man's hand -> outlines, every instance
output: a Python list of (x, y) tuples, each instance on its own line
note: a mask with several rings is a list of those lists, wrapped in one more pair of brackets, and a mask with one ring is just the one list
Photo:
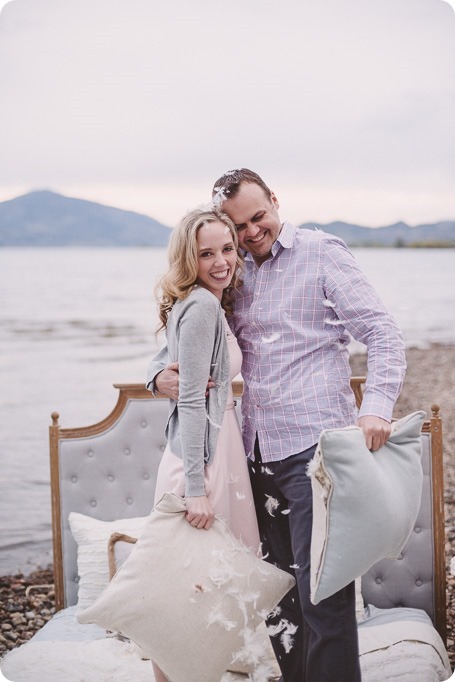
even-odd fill
[[(166, 397), (177, 401), (179, 396), (179, 363), (171, 363), (155, 377), (155, 388), (158, 393)], [(209, 376), (206, 392), (208, 396), (208, 390), (216, 385)]]
[(155, 377), (155, 390), (165, 397), (175, 400), (178, 400), (179, 392), (179, 363), (171, 363)]
[(187, 521), (195, 528), (208, 530), (212, 526), (214, 518), (214, 514), (207, 497), (205, 496), (198, 497), (189, 497), (185, 498), (186, 505), (187, 509), (186, 516)]
[(357, 421), (357, 426), (361, 428), (365, 437), (367, 448), (372, 451), (377, 451), (384, 445), (390, 434), (392, 429), (391, 424), (387, 421), (379, 417), (368, 415), (360, 417)]

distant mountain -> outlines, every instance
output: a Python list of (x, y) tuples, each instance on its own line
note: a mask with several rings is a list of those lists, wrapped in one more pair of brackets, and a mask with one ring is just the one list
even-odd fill
[(8, 201), (0, 202), (0, 246), (146, 246), (161, 247), (167, 245), (170, 232), (169, 228), (149, 217), (133, 212), (119, 209), (84, 200), (66, 197), (50, 191), (35, 191)]
[(342, 238), (350, 246), (370, 246), (375, 245), (386, 246), (427, 245), (442, 244), (455, 246), (455, 221), (446, 221), (432, 224), (420, 225), (413, 227), (401, 222), (388, 226), (376, 228), (363, 227), (342, 222), (334, 222), (329, 224), (309, 223), (301, 224), (299, 228), (319, 229)]
[[(84, 200), (67, 197), (47, 190), (35, 191), (5, 202), (0, 202), (0, 246), (143, 246), (162, 247), (167, 245), (170, 231), (168, 227), (145, 215), (119, 209)], [(333, 222), (329, 224), (309, 223), (301, 224), (300, 228), (321, 229), (340, 237), (350, 246), (403, 246), (411, 244), (436, 244), (455, 245), (455, 220), (413, 227), (401, 222), (386, 227), (372, 228), (340, 222)]]

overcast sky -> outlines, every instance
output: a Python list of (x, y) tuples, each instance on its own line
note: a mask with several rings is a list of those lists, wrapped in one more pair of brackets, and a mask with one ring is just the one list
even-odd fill
[(279, 197), (282, 217), (296, 222), (341, 220), (379, 227), (402, 219), (412, 224), (455, 218), (455, 11), (441, 0), (160, 0), (10, 0), (0, 13), (0, 201), (42, 187), (144, 213), (171, 225), (188, 209), (207, 200), (213, 181), (228, 169), (245, 166), (259, 172)]

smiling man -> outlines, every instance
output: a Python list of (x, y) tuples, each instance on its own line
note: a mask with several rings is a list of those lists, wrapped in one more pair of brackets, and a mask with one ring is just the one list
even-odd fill
[[(228, 319), (242, 349), (244, 389), (242, 401), (243, 439), (248, 459), (264, 557), (296, 576), (296, 588), (281, 601), (280, 611), (267, 621), (278, 634), (271, 639), (285, 682), (360, 682), (354, 583), (316, 605), (310, 603), (310, 554), (312, 523), (312, 491), (307, 469), (322, 430), (357, 424), (364, 432), (368, 449), (379, 450), (389, 435), (393, 407), (401, 389), (406, 367), (402, 334), (342, 240), (321, 231), (299, 229), (279, 219), (279, 200), (257, 174), (245, 168), (228, 172), (215, 183), (212, 198), (235, 223), (240, 247), (245, 250), (245, 272), (243, 288), (236, 292), (234, 315)], [(368, 346), (368, 376), (361, 410), (358, 415), (350, 386), (349, 343), (351, 335)], [(153, 369), (156, 389), (168, 396), (176, 389), (178, 376), (169, 368), (159, 374)], [(280, 638), (284, 628), (293, 638)]]
[[(312, 520), (312, 493), (305, 467), (313, 455), (321, 430), (357, 424), (363, 429), (369, 449), (378, 450), (389, 436), (392, 411), (404, 378), (405, 361), (402, 335), (343, 242), (331, 235), (318, 231), (300, 230), (287, 223), (281, 224), (277, 197), (257, 174), (247, 169), (229, 171), (214, 184), (213, 195), (236, 225), (240, 247), (246, 251), (244, 285), (236, 297), (232, 326), (243, 353), (242, 373), (245, 385), (242, 403), (244, 445), (249, 456), (251, 477), (263, 548), (267, 558), (285, 570), (295, 571), (297, 589), (283, 600), (280, 614), (271, 625), (285, 619), (297, 627), (294, 646), (287, 652), (278, 635), (272, 640), (285, 682), (357, 682), (360, 678), (353, 584), (316, 606), (310, 603), (309, 569)], [(349, 333), (367, 345), (369, 356), (368, 379), (361, 414), (357, 415), (351, 390), (348, 354)], [(270, 515), (270, 499), (279, 505)]]

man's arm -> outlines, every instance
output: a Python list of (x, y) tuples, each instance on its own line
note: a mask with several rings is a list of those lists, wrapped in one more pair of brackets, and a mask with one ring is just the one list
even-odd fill
[(395, 321), (387, 310), (349, 250), (341, 240), (329, 238), (326, 242), (324, 253), (325, 292), (327, 297), (334, 305), (333, 310), (344, 326), (355, 339), (367, 345), (368, 354), (368, 366), (366, 387), (357, 423), (364, 432), (368, 449), (377, 450), (384, 444), (390, 434), (392, 411), (401, 389), (406, 368), (404, 345), (402, 334)]

